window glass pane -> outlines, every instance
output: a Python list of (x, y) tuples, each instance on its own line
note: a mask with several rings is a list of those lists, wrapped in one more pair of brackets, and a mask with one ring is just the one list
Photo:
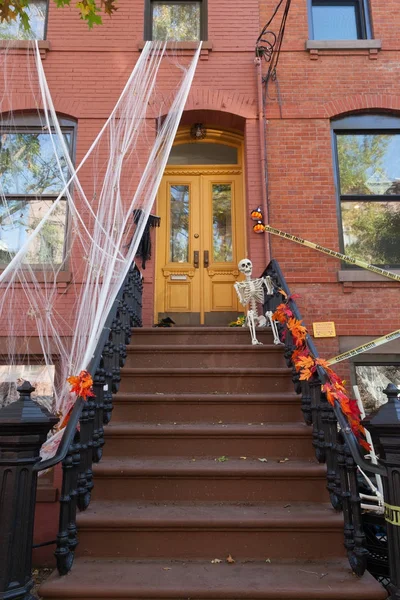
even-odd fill
[(189, 261), (189, 185), (170, 185), (170, 218), (171, 222), (170, 235), (170, 258), (171, 262), (175, 262), (184, 263)]
[(208, 143), (204, 143), (188, 143), (173, 146), (168, 159), (168, 164), (184, 165), (195, 164), (238, 164), (238, 155), (237, 148), (228, 145)]
[(152, 2), (152, 40), (192, 41), (200, 39), (200, 2), (158, 2)]
[(389, 383), (400, 386), (400, 366), (392, 365), (374, 365), (355, 365), (356, 376), (356, 380), (360, 393), (361, 398), (366, 412), (372, 412), (376, 410), (387, 401), (387, 397), (382, 393)]
[(231, 184), (213, 184), (212, 189), (213, 215), (213, 258), (215, 262), (232, 262), (232, 229), (231, 206)]
[[(0, 204), (0, 263), (8, 263), (17, 252), (38, 224), (51, 205), (52, 200), (34, 200), (28, 201), (16, 199), (7, 199)], [(61, 264), (63, 260), (66, 217), (66, 202), (62, 201), (57, 206), (41, 230), (36, 239), (32, 242), (24, 260), (25, 264), (36, 265), (51, 264), (55, 266)]]
[(358, 9), (355, 2), (332, 2), (331, 4), (325, 3), (314, 2), (312, 8), (314, 39), (319, 40), (344, 40), (357, 39), (360, 37), (357, 26), (358, 14)]
[(400, 231), (400, 202), (348, 202), (342, 201), (341, 206), (345, 254), (377, 265), (400, 265), (400, 245), (399, 241)]
[(6, 23), (7, 22), (0, 23), (0, 39), (31, 39), (44, 40), (47, 7), (47, 0), (35, 0), (30, 2), (26, 9), (30, 22), (30, 31), (27, 31), (23, 28), (19, 19)]
[[(20, 194), (41, 196), (47, 194), (56, 194), (62, 190), (63, 183), (50, 135), (45, 133), (12, 133), (2, 132), (0, 136), (0, 167), (1, 177), (0, 184), (2, 192), (9, 195)], [(65, 179), (68, 180), (68, 168), (61, 149), (61, 144), (55, 134), (53, 138)], [(65, 137), (68, 147), (71, 141), (71, 134), (67, 133)]]
[(400, 134), (338, 134), (337, 138), (340, 184), (340, 195), (387, 195), (400, 194)]
[(55, 369), (54, 365), (44, 366), (46, 365), (24, 365), (19, 364), (15, 365), (0, 365), (0, 408), (4, 408), (11, 403), (19, 399), (19, 395), (17, 389), (25, 380), (30, 382), (35, 389), (31, 396), (40, 404), (52, 412), (53, 392), (53, 386)]

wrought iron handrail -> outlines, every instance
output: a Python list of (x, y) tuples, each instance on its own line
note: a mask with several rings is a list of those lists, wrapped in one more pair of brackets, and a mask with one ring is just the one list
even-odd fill
[[(358, 466), (365, 470), (384, 476), (387, 471), (383, 465), (376, 465), (366, 460), (360, 450), (360, 446), (350, 426), (347, 418), (342, 411), (340, 405), (336, 399), (333, 409), (342, 431), (345, 436), (353, 457)], [(273, 259), (265, 270), (263, 276), (274, 274), (274, 278), (279, 282), (278, 287), (284, 291), (288, 299), (288, 303), (293, 314), (297, 320), (303, 321), (303, 319), (296, 302), (292, 297), (292, 294), (277, 260)], [(309, 333), (307, 333), (305, 342), (311, 354), (314, 358), (319, 358), (320, 356), (313, 340)], [(317, 370), (320, 383), (324, 384), (330, 380), (324, 366), (317, 365)], [(271, 305), (268, 301), (268, 295), (266, 301), (271, 311)]]
[[(48, 459), (41, 461), (35, 466), (35, 470), (40, 471), (49, 469), (60, 463), (65, 457), (71, 444), (77, 428), (84, 404), (84, 400), (78, 396), (73, 408), (68, 422), (66, 426), (60, 443), (54, 456)], [(118, 309), (121, 305), (122, 297), (128, 281), (131, 274), (130, 270), (124, 280), (124, 281), (109, 313), (104, 326), (92, 358), (87, 369), (87, 370), (93, 377), (100, 364), (103, 350), (110, 333), (112, 323), (116, 316)], [(135, 264), (133, 269), (137, 269)]]
[[(362, 520), (361, 502), (357, 477), (359, 466), (366, 472), (387, 476), (387, 467), (381, 462), (377, 465), (367, 461), (362, 454), (359, 444), (346, 416), (337, 401), (333, 406), (327, 401), (326, 396), (321, 390), (321, 385), (329, 381), (328, 372), (319, 364), (313, 378), (309, 381), (302, 381), (292, 361), (294, 346), (289, 329), (286, 329), (285, 342), (285, 358), (288, 366), (292, 367), (292, 377), (296, 391), (302, 396), (302, 409), (305, 421), (309, 425), (313, 427), (313, 444), (318, 462), (327, 463), (327, 487), (332, 505), (337, 510), (343, 510), (344, 522), (345, 543), (351, 568), (359, 577), (364, 573), (367, 565), (368, 553)], [(272, 296), (265, 293), (264, 311), (274, 311), (285, 299), (295, 319), (303, 321), (301, 314), (288, 286), (279, 264), (276, 260), (272, 260), (264, 271), (263, 276), (270, 276), (274, 285), (274, 292)], [(316, 359), (319, 355), (311, 336), (307, 334), (305, 343), (311, 355)]]
[(134, 263), (128, 273), (113, 304), (87, 370), (92, 376), (95, 396), (86, 400), (78, 397), (73, 408), (56, 454), (51, 458), (37, 463), (34, 468), (37, 472), (48, 469), (62, 462), (63, 475), (60, 504), (59, 530), (56, 543), (57, 547), (55, 552), (58, 570), (61, 575), (68, 573), (73, 563), (75, 549), (78, 543), (76, 521), (76, 510), (86, 510), (90, 502), (93, 485), (92, 464), (100, 461), (104, 444), (103, 425), (107, 425), (111, 418), (113, 394), (118, 391), (120, 379), (120, 371), (126, 360), (126, 347), (129, 343), (132, 327), (141, 327), (142, 275)]

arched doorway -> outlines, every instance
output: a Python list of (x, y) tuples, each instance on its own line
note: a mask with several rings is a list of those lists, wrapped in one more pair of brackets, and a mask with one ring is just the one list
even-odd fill
[(171, 317), (179, 325), (227, 325), (229, 321), (235, 319), (240, 309), (233, 286), (239, 275), (236, 263), (245, 256), (245, 213), (243, 171), (243, 137), (237, 134), (208, 128), (205, 139), (193, 140), (190, 136), (190, 128), (183, 128), (177, 134), (159, 190), (156, 209), (161, 218), (161, 228), (157, 231), (156, 250), (156, 278), (155, 311), (156, 318)]

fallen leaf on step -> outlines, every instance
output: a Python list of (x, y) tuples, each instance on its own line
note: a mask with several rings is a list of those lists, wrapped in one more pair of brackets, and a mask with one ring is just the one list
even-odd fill
[(217, 558), (214, 559), (210, 561), (212, 562), (210, 563), (214, 564), (218, 564), (222, 562), (222, 560)]
[(215, 460), (219, 462), (224, 462), (228, 460), (229, 459), (225, 456), (221, 456), (215, 459)]
[(168, 567), (164, 567), (163, 570), (166, 571), (168, 571), (172, 569)]
[(259, 458), (257, 459), (261, 462), (267, 463), (269, 461), (265, 458)]
[(291, 504), (287, 504), (283, 506), (283, 508), (287, 508), (291, 507)]
[(240, 456), (240, 459), (245, 460), (248, 458), (245, 456)]
[(271, 563), (271, 559), (268, 558), (264, 561), (267, 563)]
[(284, 463), (290, 460), (288, 458), (284, 458), (284, 459), (279, 460), (278, 463)]
[(219, 419), (218, 424), (222, 424), (223, 422), (224, 421), (220, 420)]
[(229, 554), (227, 558), (226, 557), (226, 562), (230, 564), (236, 563), (235, 562), (235, 561), (231, 555)]

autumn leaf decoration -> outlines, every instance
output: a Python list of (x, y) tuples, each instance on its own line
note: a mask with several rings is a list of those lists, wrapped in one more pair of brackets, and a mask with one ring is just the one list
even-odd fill
[(71, 392), (75, 392), (77, 396), (82, 398), (86, 401), (88, 397), (94, 397), (93, 388), (92, 390), (93, 382), (92, 377), (88, 371), (82, 370), (78, 376), (72, 376), (67, 379), (68, 382), (71, 386)]
[(292, 355), (292, 360), (295, 367), (296, 371), (300, 373), (300, 380), (307, 381), (316, 373), (318, 365), (323, 367), (328, 377), (328, 381), (320, 387), (329, 402), (333, 406), (337, 399), (342, 411), (346, 416), (353, 432), (364, 449), (370, 450), (370, 447), (365, 438), (365, 430), (361, 423), (361, 416), (356, 399), (351, 399), (348, 395), (345, 388), (344, 383), (341, 379), (329, 366), (326, 360), (319, 358), (315, 359), (311, 354), (306, 343), (307, 331), (301, 320), (296, 319), (292, 311), (288, 305), (289, 300), (295, 296), (288, 297), (284, 290), (279, 290), (284, 299), (283, 303), (279, 305), (272, 316), (273, 319), (286, 326), (291, 333), (295, 348)]

